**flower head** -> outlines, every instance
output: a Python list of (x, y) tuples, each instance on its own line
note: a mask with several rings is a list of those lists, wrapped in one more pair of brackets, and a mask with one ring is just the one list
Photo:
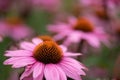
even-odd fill
[(95, 13), (97, 17), (103, 20), (109, 20), (109, 16), (105, 10), (96, 10)]
[(48, 29), (51, 33), (52, 32), (57, 34), (53, 37), (55, 40), (61, 40), (65, 38), (64, 44), (68, 46), (69, 45), (72, 43), (78, 43), (82, 40), (86, 40), (91, 46), (95, 47), (99, 47), (100, 43), (100, 41), (105, 42), (103, 43), (108, 44), (107, 36), (101, 28), (95, 26), (94, 24), (89, 18), (81, 17), (77, 19), (77, 18), (72, 17), (68, 20), (69, 22), (68, 23), (58, 22), (57, 24), (53, 25), (48, 25)]
[(0, 35), (4, 36), (3, 37), (7, 36), (15, 40), (19, 40), (25, 38), (26, 37), (30, 37), (32, 35), (33, 31), (26, 25), (25, 25), (21, 19), (17, 17), (11, 17), (9, 18), (4, 19), (6, 20), (1, 20), (0, 25), (0, 29), (1, 27), (0, 31)]
[[(33, 78), (33, 80), (42, 80), (44, 77), (47, 80), (67, 80), (67, 76), (75, 80), (82, 80), (80, 76), (81, 75), (85, 75), (84, 71), (81, 69), (86, 69), (81, 63), (72, 58), (72, 56), (77, 56), (81, 55), (79, 53), (75, 53), (67, 52), (67, 48), (65, 46), (61, 45), (60, 46), (56, 43), (50, 39), (49, 41), (48, 38), (49, 37), (45, 37), (44, 36), (44, 40), (40, 39), (40, 37), (38, 38), (34, 38), (33, 37), (32, 42), (27, 42), (25, 41), (20, 43), (20, 48), (22, 49), (18, 50), (10, 51), (6, 51), (6, 52), (5, 56), (12, 57), (4, 62), (5, 65), (12, 65), (13, 68), (18, 68), (25, 67), (25, 71), (24, 72), (21, 76), (20, 80), (24, 79), (24, 78), (28, 77), (33, 74), (34, 75), (30, 78)], [(45, 40), (45, 38), (46, 38), (48, 39)]]
[(79, 18), (76, 23), (76, 25), (72, 28), (75, 30), (79, 30), (85, 32), (92, 32), (93, 30), (93, 26), (87, 19), (83, 18)]

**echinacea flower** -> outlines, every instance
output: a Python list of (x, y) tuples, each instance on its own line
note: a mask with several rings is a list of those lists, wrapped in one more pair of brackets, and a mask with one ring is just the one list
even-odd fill
[(25, 71), (23, 73), (20, 78), (20, 80), (25, 80), (23, 79), (32, 75), (33, 80), (43, 80), (45, 78), (47, 80), (67, 80), (67, 76), (75, 80), (82, 80), (80, 76), (83, 75), (85, 75), (84, 71), (81, 69), (86, 69), (81, 63), (72, 58), (73, 57), (81, 55), (79, 53), (75, 53), (67, 52), (67, 48), (65, 46), (61, 45), (60, 46), (56, 43), (50, 39), (49, 41), (48, 37), (42, 37), (42, 39), (38, 38), (33, 38), (31, 43), (26, 41), (20, 43), (20, 48), (22, 49), (11, 51), (6, 51), (6, 52), (5, 56), (10, 57), (10, 58), (5, 61), (4, 64), (7, 65), (12, 65), (13, 68), (18, 68), (25, 67)]
[(22, 22), (22, 20), (17, 17), (10, 17), (12, 18), (8, 18), (4, 20), (1, 20), (0, 23), (0, 35), (4, 37), (7, 37), (5, 36), (12, 38), (14, 40), (20, 40), (24, 38), (29, 37), (31, 36), (33, 32), (27, 25)]
[(106, 11), (102, 9), (103, 10), (97, 10), (99, 9), (95, 10), (95, 13), (98, 18), (104, 20), (109, 20), (109, 16)]
[(91, 46), (95, 47), (99, 47), (100, 43), (100, 41), (105, 42), (103, 43), (108, 44), (107, 36), (103, 30), (99, 27), (96, 27), (92, 22), (91, 20), (90, 22), (90, 19), (83, 17), (77, 18), (79, 19), (72, 17), (70, 18), (69, 18), (68, 22), (69, 23), (59, 22), (56, 24), (52, 25), (48, 25), (48, 31), (53, 32), (51, 33), (55, 33), (57, 34), (53, 37), (57, 42), (57, 40), (61, 40), (64, 39), (64, 44), (68, 46), (72, 43), (78, 43), (82, 40), (86, 40)]

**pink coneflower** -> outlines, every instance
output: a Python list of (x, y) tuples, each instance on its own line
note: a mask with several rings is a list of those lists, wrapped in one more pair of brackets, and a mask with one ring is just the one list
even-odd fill
[(67, 76), (75, 80), (82, 80), (80, 76), (81, 75), (85, 75), (84, 71), (81, 69), (86, 69), (81, 63), (70, 57), (74, 57), (80, 55), (79, 53), (75, 53), (67, 52), (67, 48), (65, 46), (61, 45), (60, 46), (55, 43), (55, 42), (50, 39), (49, 41), (48, 38), (42, 37), (42, 39), (38, 38), (33, 38), (31, 43), (26, 41), (20, 43), (20, 48), (22, 49), (11, 51), (6, 51), (6, 52), (5, 56), (12, 57), (4, 62), (5, 65), (12, 65), (13, 68), (18, 68), (25, 67), (25, 70), (23, 74), (21, 75), (20, 80), (24, 80), (23, 79), (32, 75), (33, 80), (43, 80), (44, 77), (47, 80), (67, 80)]
[(96, 9), (95, 12), (95, 14), (99, 19), (104, 20), (109, 20), (110, 18), (108, 13), (103, 9)]
[(1, 20), (0, 25), (0, 35), (4, 36), (3, 37), (7, 36), (15, 40), (19, 40), (24, 38), (29, 37), (31, 36), (33, 32), (27, 25), (22, 22), (22, 20), (16, 17), (11, 17), (13, 18), (4, 19), (6, 20)]
[(96, 26), (92, 23), (93, 22), (88, 19), (89, 18), (82, 17), (77, 19), (73, 17), (71, 18), (70, 18), (68, 23), (59, 22), (58, 24), (52, 25), (48, 25), (48, 29), (51, 33), (52, 32), (57, 34), (53, 37), (55, 40), (60, 40), (65, 39), (64, 44), (68, 46), (69, 45), (72, 43), (78, 43), (82, 40), (86, 40), (91, 46), (95, 47), (99, 47), (100, 43), (100, 41), (104, 42), (106, 45), (108, 42), (107, 37), (103, 30), (99, 27), (94, 27)]

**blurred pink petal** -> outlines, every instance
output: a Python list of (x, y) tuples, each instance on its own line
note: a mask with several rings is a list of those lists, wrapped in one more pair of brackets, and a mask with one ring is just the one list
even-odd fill
[(8, 19), (10, 20), (4, 19), (6, 20), (0, 20), (0, 35), (4, 37), (8, 37), (13, 38), (11, 39), (18, 41), (16, 40), (20, 40), (23, 39), (27, 37), (31, 37), (33, 34), (33, 30), (25, 24), (22, 22), (21, 22), (15, 18), (15, 21), (14, 18), (15, 17)]

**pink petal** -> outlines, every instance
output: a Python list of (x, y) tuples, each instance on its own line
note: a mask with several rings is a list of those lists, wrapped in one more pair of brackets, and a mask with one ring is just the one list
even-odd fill
[(76, 25), (77, 20), (78, 19), (73, 16), (72, 16), (70, 17), (69, 18), (69, 23), (73, 26), (71, 26), (72, 28), (75, 24)]
[(33, 50), (35, 47), (35, 45), (29, 42), (23, 41), (25, 42), (21, 42), (20, 45), (21, 48), (26, 50), (33, 51)]
[(68, 40), (69, 40), (76, 43), (80, 41), (82, 34), (80, 31), (72, 31), (74, 32), (70, 32), (72, 33), (68, 35)]
[(63, 52), (66, 52), (67, 51), (67, 47), (63, 46), (65, 45), (60, 45), (61, 48)]
[(87, 69), (83, 64), (82, 64), (74, 59), (70, 58), (65, 58), (67, 57), (64, 58), (62, 63), (74, 69), (70, 69), (76, 71), (76, 73), (78, 73), (80, 75), (86, 75), (84, 71), (82, 69), (88, 70)]
[(5, 66), (6, 65), (13, 64), (20, 60), (27, 58), (28, 57), (13, 57), (11, 58), (10, 58), (4, 61)]
[(55, 65), (53, 64), (47, 64), (45, 67), (44, 73), (46, 80), (60, 80), (60, 76), (58, 71)]
[(11, 56), (18, 56), (16, 57), (20, 56), (24, 56), (22, 57), (28, 56), (32, 56), (33, 53), (29, 51), (23, 50), (17, 50), (13, 51), (5, 51), (8, 52), (4, 55), (7, 56), (11, 57), (9, 56), (13, 57)]
[(23, 79), (21, 80), (33, 80), (33, 78), (31, 74), (30, 76), (26, 77)]
[[(32, 36), (33, 31), (27, 26), (23, 24), (18, 24), (20, 25), (13, 25), (13, 27), (15, 28), (10, 28), (10, 32), (9, 36), (16, 40), (18, 40), (22, 39), (26, 37), (30, 37), (31, 34)], [(14, 27), (14, 26), (15, 26), (16, 27)]]
[(63, 44), (67, 46), (70, 46), (71, 42), (72, 43), (71, 39), (70, 41), (68, 37), (64, 42)]
[(68, 46), (72, 43), (78, 43), (81, 39), (82, 33), (77, 31), (74, 31), (70, 33), (64, 42), (65, 45)]
[(87, 41), (91, 46), (95, 47), (99, 47), (100, 46), (100, 42), (98, 38), (96, 38), (98, 37), (93, 34), (86, 34), (84, 35), (83, 36), (83, 37), (86, 41), (87, 39)]
[(5, 21), (0, 20), (0, 35), (4, 36), (8, 35), (9, 31), (8, 25), (7, 25)]
[(60, 65), (63, 70), (67, 76), (75, 80), (80, 80), (80, 76), (73, 71), (63, 65), (63, 66)]
[(61, 40), (61, 39), (65, 38), (66, 34), (62, 33), (58, 33), (60, 34), (56, 34), (53, 38), (57, 41), (57, 40)]
[(26, 77), (30, 75), (32, 72), (32, 66), (31, 65), (26, 67), (24, 72), (22, 74), (20, 78), (20, 80), (22, 80)]
[(32, 64), (36, 62), (36, 60), (33, 60), (35, 59), (28, 57), (30, 58), (20, 60), (14, 63), (12, 67), (13, 68), (18, 68), (26, 66)]
[(43, 42), (41, 39), (37, 38), (33, 38), (32, 41), (35, 45), (37, 45)]
[(75, 56), (79, 56), (83, 54), (79, 53), (76, 53), (66, 52), (65, 51), (64, 56), (73, 56), (74, 57)]
[[(59, 40), (63, 39), (64, 38), (70, 34), (71, 32), (71, 30), (67, 30), (63, 29), (62, 31), (57, 34), (53, 37), (56, 41)], [(63, 33), (63, 31), (64, 31), (64, 32)]]
[(41, 74), (36, 78), (33, 79), (35, 80), (43, 80), (43, 75), (45, 74)]
[(40, 79), (40, 76), (42, 80), (43, 76), (44, 65), (45, 64), (41, 63), (36, 62), (38, 63), (34, 64), (33, 74), (33, 78), (35, 78), (39, 77)]
[[(63, 32), (65, 30), (69, 30), (68, 27), (70, 25), (63, 23), (59, 23), (61, 22), (58, 23), (54, 25), (48, 25), (48, 28), (47, 26), (48, 31), (52, 32), (57, 33)], [(57, 26), (57, 27), (56, 28), (56, 26)]]
[(65, 73), (59, 65), (56, 66), (56, 67), (59, 73), (60, 79), (61, 80), (67, 80), (66, 74)]
[(99, 40), (105, 44), (105, 45), (109, 47), (110, 46), (109, 37), (110, 39), (109, 35), (106, 34), (101, 32), (100, 34), (100, 32), (96, 32), (96, 34), (94, 35), (98, 36)]
[(85, 68), (79, 64), (80, 63), (75, 60), (71, 58), (64, 58), (62, 62), (60, 64), (61, 67), (68, 77), (69, 77), (76, 80), (81, 80), (80, 74), (81, 75), (85, 75), (84, 71), (81, 70), (81, 68)]

